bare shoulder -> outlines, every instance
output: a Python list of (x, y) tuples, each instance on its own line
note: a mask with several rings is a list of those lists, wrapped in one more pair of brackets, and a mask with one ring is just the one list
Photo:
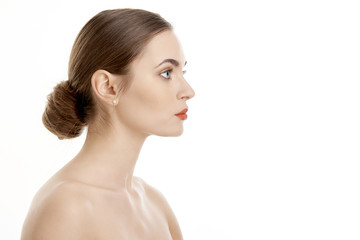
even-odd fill
[(51, 239), (55, 240), (60, 239), (91, 239), (88, 230), (91, 223), (91, 204), (85, 194), (77, 184), (73, 182), (60, 182), (50, 186), (45, 186), (38, 191), (33, 200), (29, 211), (24, 223), (21, 239), (24, 240), (47, 239)]
[(157, 202), (161, 205), (169, 205), (164, 195), (158, 190), (146, 182), (142, 179), (138, 177), (134, 177), (138, 183), (142, 186), (146, 193), (147, 197), (148, 197)]
[(183, 239), (179, 224), (174, 213), (164, 195), (158, 190), (152, 186), (150, 185), (140, 178), (136, 178), (141, 184), (143, 186), (147, 196), (148, 197), (153, 200), (158, 207), (165, 213), (168, 223), (170, 232), (174, 240), (181, 240)]

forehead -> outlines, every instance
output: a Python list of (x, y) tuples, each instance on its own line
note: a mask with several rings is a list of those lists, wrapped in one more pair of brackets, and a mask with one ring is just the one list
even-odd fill
[(150, 64), (154, 65), (154, 67), (165, 59), (171, 58), (176, 60), (183, 64), (185, 60), (183, 52), (182, 47), (177, 37), (173, 31), (168, 30), (163, 32), (162, 32), (153, 37), (145, 47), (142, 52), (137, 62), (140, 64)]

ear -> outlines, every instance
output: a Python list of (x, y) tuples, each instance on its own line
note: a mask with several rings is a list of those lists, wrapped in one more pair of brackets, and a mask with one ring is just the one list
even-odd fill
[(99, 69), (101, 70), (98, 70), (92, 75), (91, 82), (92, 87), (95, 94), (98, 99), (105, 104), (114, 105), (114, 101), (115, 99), (117, 104), (119, 96), (117, 96), (118, 91), (120, 86), (121, 79), (121, 75), (115, 75), (105, 70)]

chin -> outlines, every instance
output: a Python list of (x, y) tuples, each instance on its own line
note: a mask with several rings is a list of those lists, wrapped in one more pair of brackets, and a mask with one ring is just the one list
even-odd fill
[(183, 127), (175, 129), (169, 129), (165, 131), (166, 130), (155, 132), (152, 134), (155, 135), (165, 137), (177, 137), (182, 135), (184, 131)]

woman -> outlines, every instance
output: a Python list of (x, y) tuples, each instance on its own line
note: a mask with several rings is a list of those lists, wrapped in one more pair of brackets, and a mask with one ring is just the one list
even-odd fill
[(139, 178), (132, 175), (143, 143), (149, 135), (168, 136), (180, 136), (183, 131), (183, 122), (187, 117), (187, 101), (195, 95), (194, 91), (183, 77), (183, 68), (186, 63), (180, 44), (169, 23), (157, 14), (138, 9), (114, 9), (100, 12), (85, 24), (76, 39), (70, 56), (69, 69), (69, 80), (59, 83), (48, 97), (48, 103), (43, 115), (43, 122), (47, 129), (56, 135), (60, 139), (78, 137), (86, 126), (88, 131), (85, 142), (79, 153), (61, 169), (39, 190), (34, 198), (23, 227), (22, 240), (43, 239), (61, 240), (84, 239), (182, 239), (182, 235), (174, 214), (162, 194)]

